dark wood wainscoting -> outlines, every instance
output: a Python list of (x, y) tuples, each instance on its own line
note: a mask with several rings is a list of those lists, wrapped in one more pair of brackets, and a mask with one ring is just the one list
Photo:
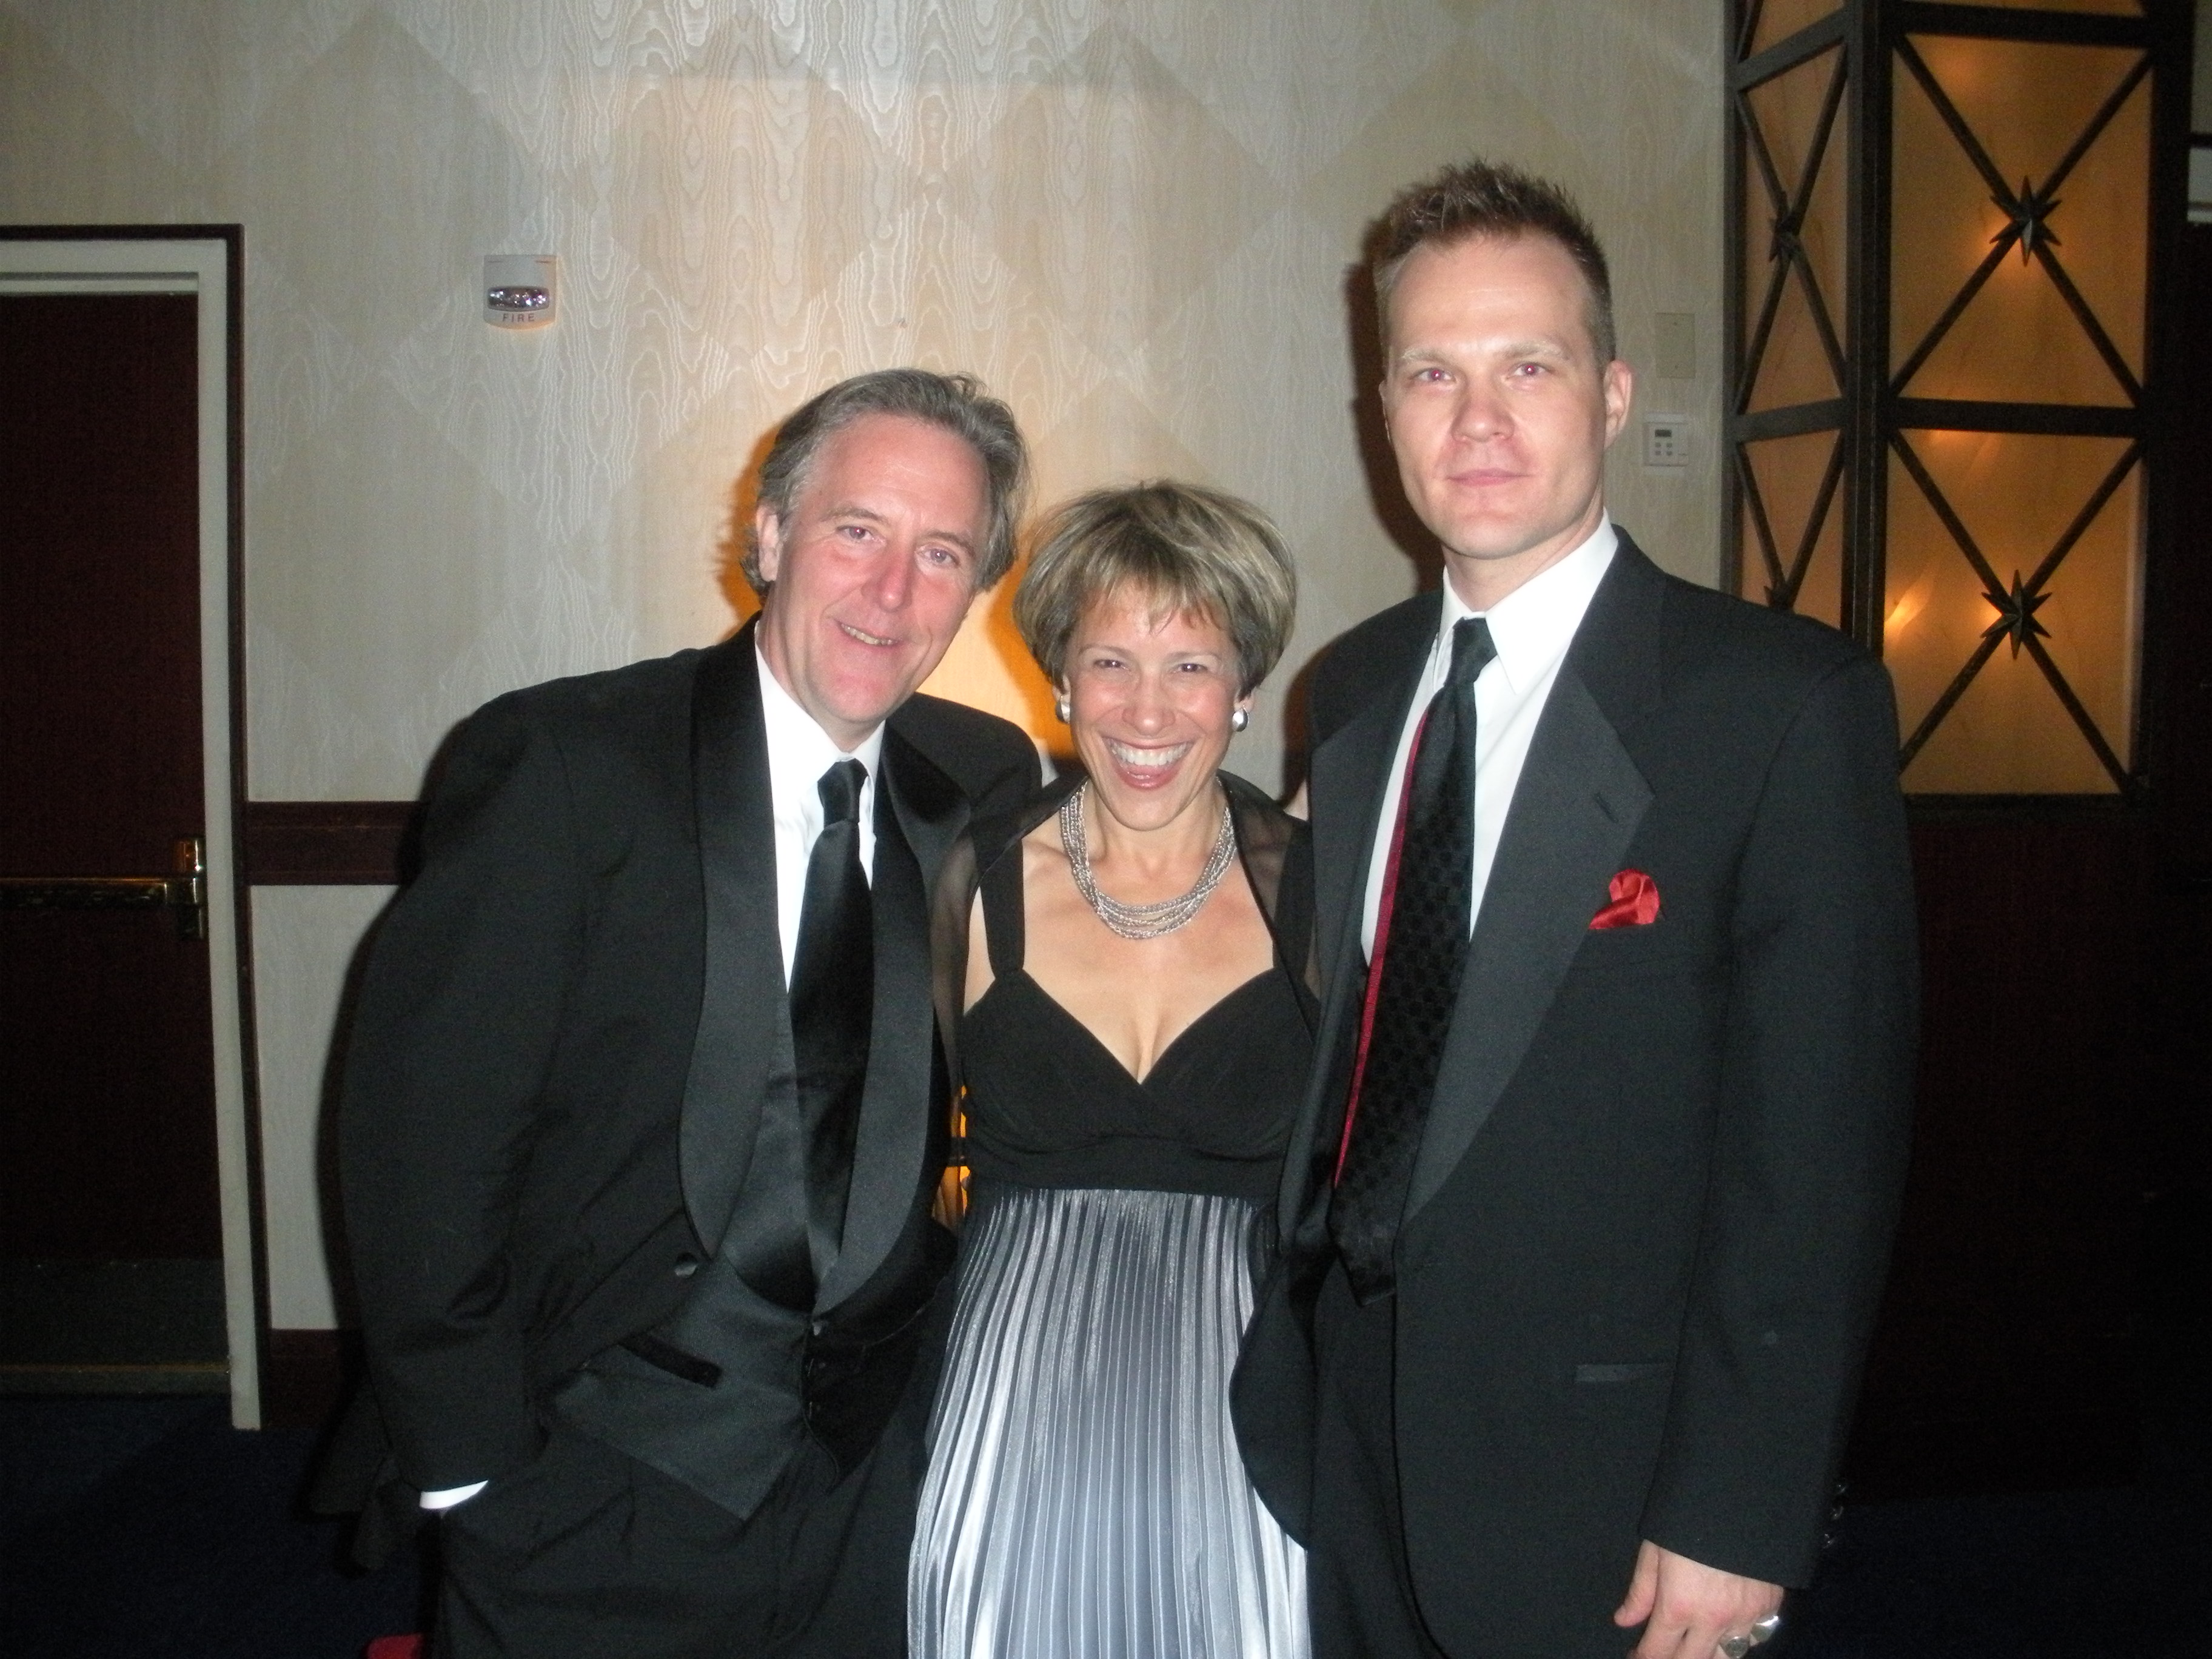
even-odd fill
[(1923, 1036), (1912, 1169), (1887, 1296), (1869, 1369), (1851, 1462), (1860, 1492), (1904, 1492), (2071, 1485), (2129, 1479), (2136, 1454), (2138, 1245), (2144, 1196), (2140, 1087), (2151, 839), (2146, 815), (2118, 805), (2009, 803), (2000, 808), (1917, 808), (1913, 832), (1923, 957)]
[(246, 881), (252, 885), (391, 884), (400, 880), (412, 860), (412, 827), (417, 809), (413, 801), (246, 802), (243, 810), (242, 837)]
[[(251, 886), (394, 884), (412, 870), (416, 802), (374, 800), (299, 802), (249, 801), (243, 805), (240, 833), (245, 881)], [(330, 1422), (357, 1382), (362, 1371), (358, 1331), (276, 1328), (266, 1333), (263, 1369), (264, 1420), (272, 1427), (317, 1427)]]

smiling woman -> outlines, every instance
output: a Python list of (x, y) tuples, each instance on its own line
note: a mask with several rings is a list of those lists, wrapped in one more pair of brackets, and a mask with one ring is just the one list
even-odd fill
[[(1265, 966), (1267, 940), (1258, 905), (1234, 887), (1208, 904), (1234, 834), (1218, 768), (1258, 682), (1273, 667), (1294, 618), (1296, 573), (1279, 534), (1262, 513), (1236, 498), (1188, 484), (1164, 482), (1080, 496), (1055, 512), (1014, 602), (1014, 617), (1040, 666), (1055, 685), (1085, 775), (1057, 820), (1036, 822), (1030, 838), (1030, 969), (1051, 986), (1053, 996), (1132, 1072), (1141, 1074), (1191, 1018)], [(1130, 916), (1181, 917), (1173, 928), (1131, 930)]]
[(1055, 514), (1015, 602), (1016, 622), (1060, 696), (1085, 771), (1064, 776), (1010, 823), (977, 829), (972, 860), (951, 860), (939, 913), (969, 918), (958, 1052), (964, 1072), (971, 1207), (909, 1577), (909, 1642), (915, 1655), (1048, 1652), (1112, 1659), (1163, 1652), (1300, 1656), (1307, 1651), (1303, 1555), (1263, 1508), (1244, 1475), (1228, 1419), (1228, 1375), (1251, 1310), (1254, 1223), (1272, 1198), (1310, 1049), (1309, 858), (1304, 827), (1218, 766), (1258, 681), (1273, 665), (1291, 626), (1296, 578), (1279, 536), (1256, 508), (1208, 489), (1163, 482), (1084, 496)]

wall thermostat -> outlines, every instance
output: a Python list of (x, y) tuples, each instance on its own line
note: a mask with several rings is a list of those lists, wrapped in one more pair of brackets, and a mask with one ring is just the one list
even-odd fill
[(1648, 468), (1684, 468), (1689, 465), (1691, 447), (1690, 424), (1686, 417), (1678, 415), (1655, 414), (1644, 416), (1642, 420), (1642, 465)]
[(542, 328), (554, 322), (557, 309), (557, 257), (550, 254), (488, 255), (483, 261), (483, 319), (489, 325), (506, 329)]

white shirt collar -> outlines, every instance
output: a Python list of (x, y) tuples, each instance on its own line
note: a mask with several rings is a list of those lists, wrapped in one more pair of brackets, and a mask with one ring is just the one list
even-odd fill
[(802, 801), (817, 799), (815, 785), (835, 762), (848, 757), (860, 760), (872, 782), (877, 777), (884, 731), (880, 722), (858, 746), (848, 752), (842, 749), (781, 685), (755, 641), (771, 784), (780, 799), (789, 791)]
[(767, 754), (775, 845), (777, 897), (776, 922), (787, 984), (793, 970), (803, 920), (805, 884), (811, 850), (823, 831), (825, 815), (818, 787), (823, 775), (841, 759), (858, 759), (868, 773), (858, 798), (858, 851), (863, 872), (872, 879), (876, 787), (884, 737), (880, 723), (848, 757), (780, 684), (755, 643)]
[(1596, 529), (1582, 543), (1481, 614), (1468, 608), (1448, 579), (1443, 585), (1439, 641), (1448, 660), (1452, 631), (1458, 622), (1480, 614), (1487, 617), (1498, 667), (1516, 695), (1527, 692), (1563, 658), (1617, 550), (1618, 538), (1607, 514), (1602, 514)]

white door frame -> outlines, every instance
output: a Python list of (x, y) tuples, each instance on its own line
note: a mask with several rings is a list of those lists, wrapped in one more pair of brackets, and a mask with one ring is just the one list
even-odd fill
[(261, 1425), (258, 1274), (240, 969), (235, 809), (240, 796), (235, 738), (240, 710), (234, 605), (240, 590), (235, 485), (239, 419), (234, 391), (242, 239), (237, 227), (59, 228), (0, 228), (0, 293), (190, 293), (198, 295), (199, 582), (208, 937), (221, 1216), (232, 1423), (241, 1429)]

